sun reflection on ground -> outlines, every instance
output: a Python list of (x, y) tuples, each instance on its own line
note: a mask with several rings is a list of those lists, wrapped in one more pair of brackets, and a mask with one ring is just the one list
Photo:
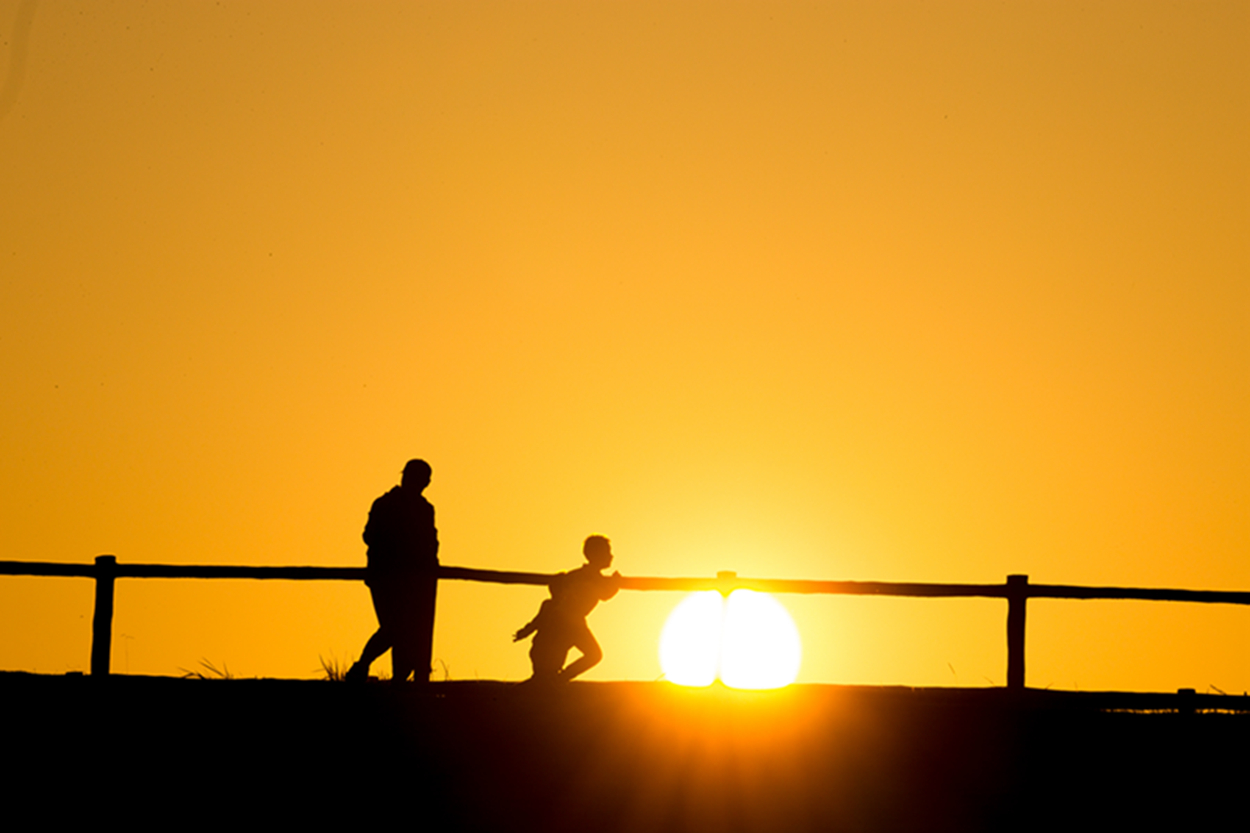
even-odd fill
[(708, 686), (718, 677), (726, 686), (743, 689), (766, 689), (784, 687), (796, 679), (801, 659), (801, 644), (796, 626), (785, 608), (769, 594), (740, 589), (732, 592), (727, 600), (715, 591), (691, 593), (678, 604), (668, 618), (661, 634), (659, 650), (661, 667), (668, 681), (687, 686)]

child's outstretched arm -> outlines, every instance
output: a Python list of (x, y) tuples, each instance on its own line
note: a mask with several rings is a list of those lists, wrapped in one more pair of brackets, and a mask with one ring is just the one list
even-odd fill
[(526, 638), (537, 630), (537, 617), (528, 623), (522, 628), (515, 632), (513, 636), (513, 641), (516, 642)]

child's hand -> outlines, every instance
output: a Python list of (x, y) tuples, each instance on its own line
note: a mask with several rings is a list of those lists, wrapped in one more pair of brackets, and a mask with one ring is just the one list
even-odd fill
[(523, 637), (522, 632), (523, 631), (519, 630), (513, 634), (512, 639), (513, 642), (519, 642)]

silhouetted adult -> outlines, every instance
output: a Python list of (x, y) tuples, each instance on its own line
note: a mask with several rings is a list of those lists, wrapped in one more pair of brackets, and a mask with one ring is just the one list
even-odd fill
[(430, 673), (438, 565), (438, 541), (433, 508), (422, 493), (430, 482), (432, 471), (428, 463), (415, 458), (405, 465), (400, 483), (373, 502), (363, 536), (367, 549), (366, 583), (370, 589), (379, 627), (367, 643), (360, 658), (347, 673), (347, 679), (366, 679), (371, 663), (388, 649), (392, 649), (393, 679), (399, 683), (415, 673), (417, 682), (427, 682)]

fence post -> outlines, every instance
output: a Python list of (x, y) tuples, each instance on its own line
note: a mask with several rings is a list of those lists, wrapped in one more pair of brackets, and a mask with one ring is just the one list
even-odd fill
[(102, 555), (95, 558), (96, 571), (95, 578), (96, 583), (90, 672), (92, 676), (106, 676), (110, 674), (111, 646), (111, 636), (114, 601), (114, 586), (116, 567), (116, 557), (111, 555)]
[(1028, 575), (1007, 575), (1006, 596), (1008, 603), (1007, 628), (1008, 658), (1007, 669), (1007, 688), (1021, 691), (1025, 685), (1025, 635), (1026, 607), (1028, 596)]

